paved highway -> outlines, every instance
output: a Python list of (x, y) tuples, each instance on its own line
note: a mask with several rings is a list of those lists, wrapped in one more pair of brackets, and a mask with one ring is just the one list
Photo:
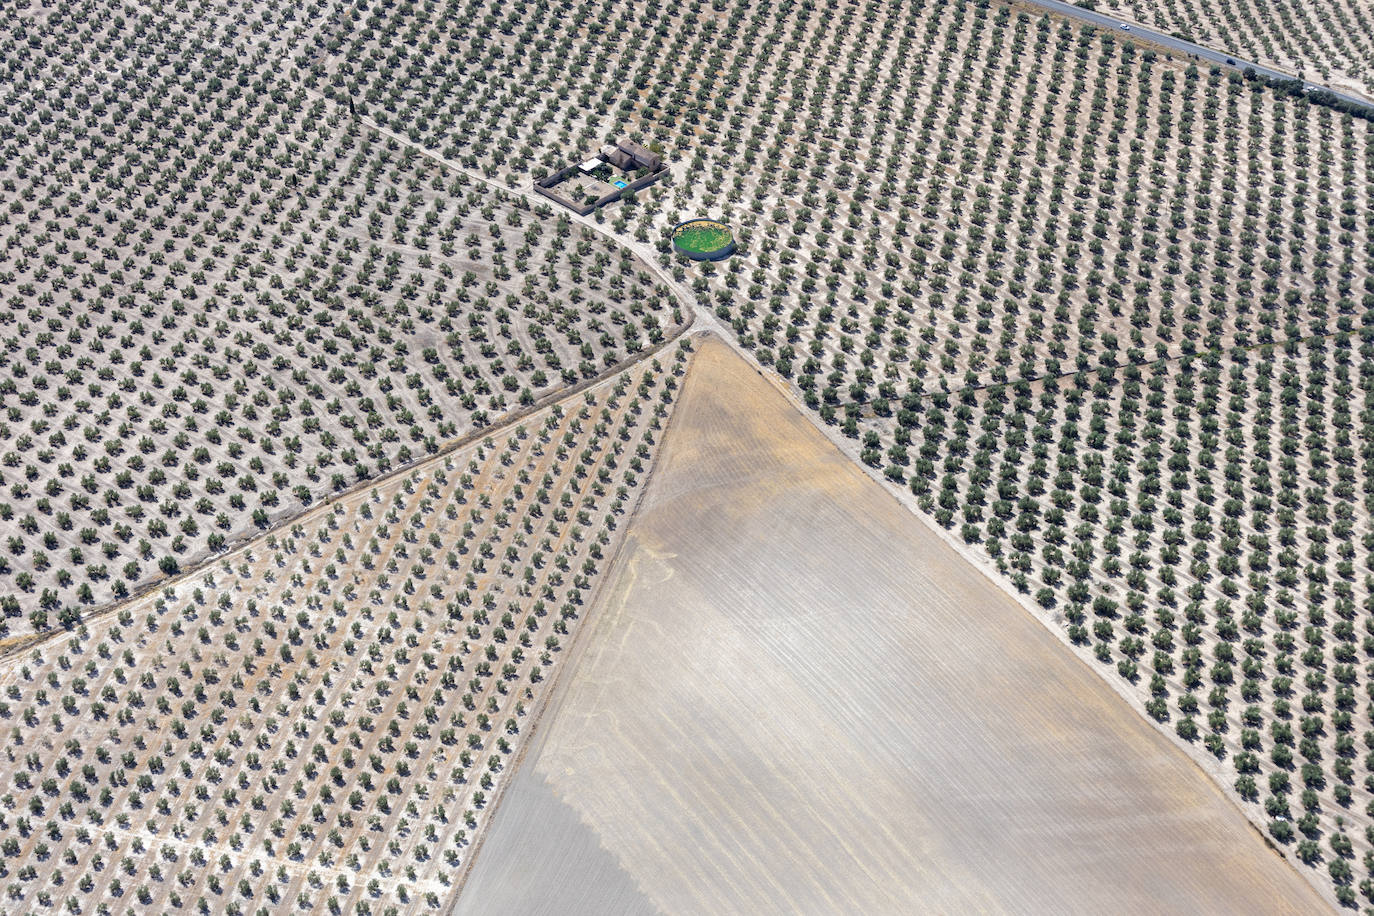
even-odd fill
[[(1202, 61), (1240, 70), (1253, 69), (1259, 76), (1288, 80), (1295, 79), (1293, 75), (1190, 42), (1113, 17), (1078, 7), (1060, 0), (1024, 0), (1027, 4), (1063, 16), (1112, 30), (1123, 37), (1135, 37), (1189, 57), (1196, 57)], [(1303, 82), (1306, 91), (1323, 90), (1348, 103), (1364, 107), (1372, 107), (1369, 99), (1310, 82)]]

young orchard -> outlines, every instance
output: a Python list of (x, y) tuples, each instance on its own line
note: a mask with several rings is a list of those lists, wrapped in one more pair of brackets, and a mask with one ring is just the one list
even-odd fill
[(432, 459), (383, 483), (307, 512), (286, 530), (259, 537), (202, 573), (125, 604), (115, 613), (8, 662), (0, 676), (7, 776), (0, 797), (0, 842), (5, 908), (42, 911), (271, 913), (288, 907), (352, 913), (431, 912), (449, 898), (522, 746), (592, 592), (620, 538), (662, 434), (686, 354), (680, 350), (670, 372), (644, 366), (568, 399), (466, 450)]

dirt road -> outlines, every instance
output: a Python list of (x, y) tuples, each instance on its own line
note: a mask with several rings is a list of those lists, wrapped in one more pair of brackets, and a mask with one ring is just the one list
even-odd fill
[(1017, 605), (844, 458), (766, 382), (723, 344), (708, 341), (696, 359), (652, 482), (540, 732), (493, 822), (458, 905), (458, 913), (795, 913), (1028, 912), (1313, 913), (1328, 907), (1196, 768)]

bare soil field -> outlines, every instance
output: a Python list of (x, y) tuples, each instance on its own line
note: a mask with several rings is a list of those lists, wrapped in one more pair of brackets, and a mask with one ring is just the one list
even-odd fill
[(1273, 852), (1204, 775), (1005, 594), (845, 459), (773, 388), (724, 345), (708, 338), (697, 357), (662, 447), (660, 462), (539, 731), (491, 824), (457, 904), (457, 912), (891, 912), (977, 910), (1040, 912), (1315, 912), (1323, 900)]
[[(1317, 873), (1343, 907), (1374, 904), (1374, 716), (1366, 700), (1374, 657), (1372, 534), (1374, 373), (1374, 122), (1140, 44), (1137, 35), (978, 0), (624, 7), (604, 16), (572, 2), (544, 8), (473, 1), (486, 15), (348, 0), (348, 15), (318, 42), (307, 84), (342, 108), (358, 97), (378, 124), (473, 173), (516, 189), (569, 161), (567, 152), (626, 137), (661, 145), (674, 173), (631, 206), (605, 208), (592, 219), (696, 296), (698, 323), (716, 327), (763, 372), (788, 380), (852, 458), (865, 463), (1085, 656), (1206, 770), (1291, 860)], [(1097, 5), (1348, 89), (1369, 77), (1360, 3), (1178, 3)], [(701, 214), (730, 223), (740, 247), (728, 261), (695, 266), (673, 258), (670, 227)]]

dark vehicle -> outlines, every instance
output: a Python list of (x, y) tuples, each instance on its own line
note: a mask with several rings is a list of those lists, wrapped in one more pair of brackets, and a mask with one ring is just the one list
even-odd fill
[(1226, 58), (1226, 65), (1236, 66), (1236, 61), (1231, 58)]

